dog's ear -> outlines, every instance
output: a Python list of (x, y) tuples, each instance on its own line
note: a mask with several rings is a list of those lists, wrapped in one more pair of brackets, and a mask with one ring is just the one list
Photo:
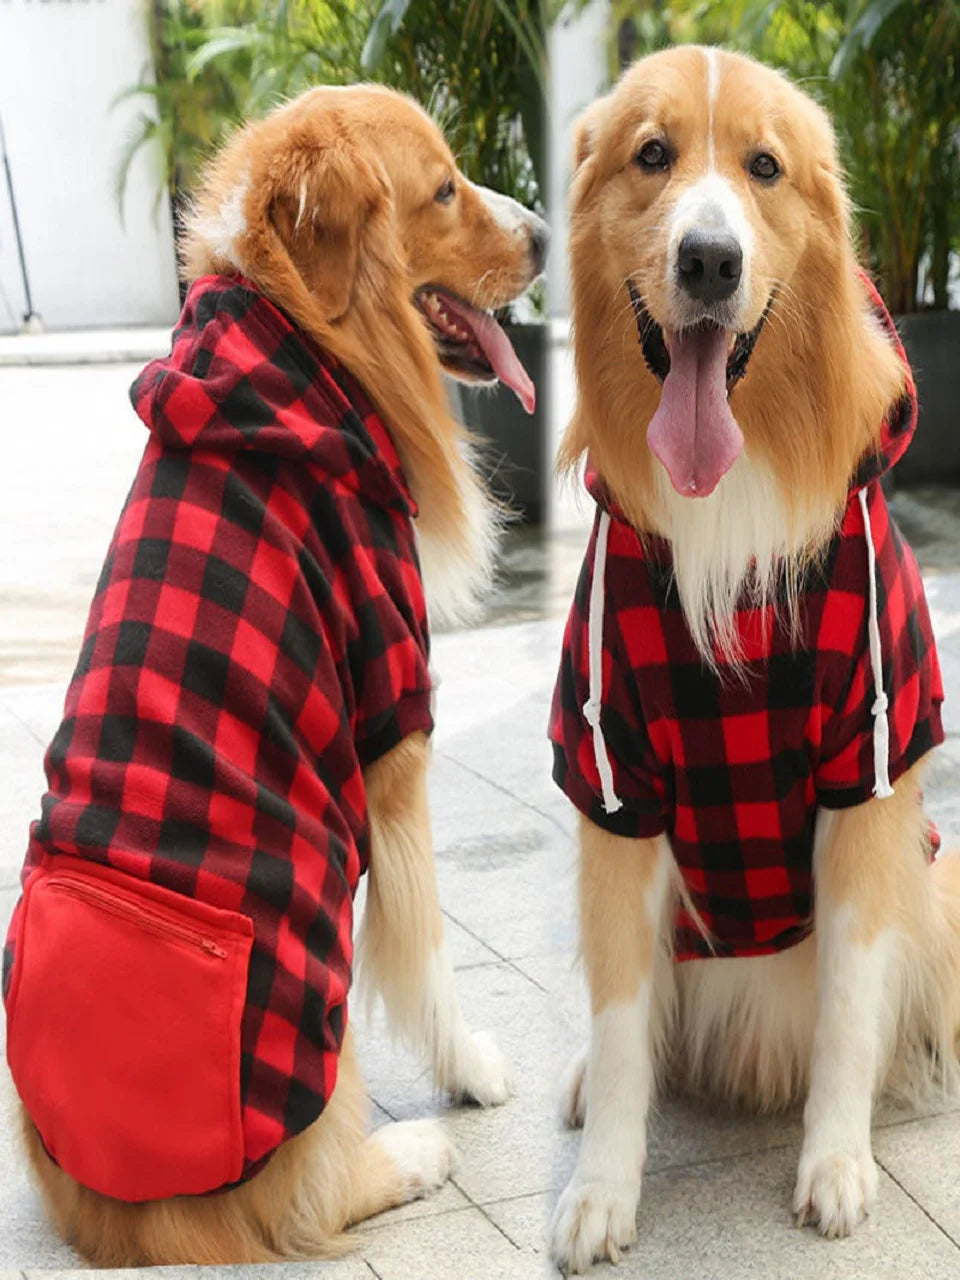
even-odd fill
[(342, 140), (326, 145), (301, 146), (278, 159), (270, 166), (269, 185), (273, 188), (265, 211), (273, 233), (309, 292), (318, 311), (327, 323), (340, 319), (349, 308), (361, 265), (360, 261), (368, 226), (375, 215), (386, 210), (392, 196), (389, 181), (381, 163)]
[(578, 171), (590, 154), (594, 143), (594, 139), (590, 112), (588, 111), (581, 116), (575, 123), (573, 131), (573, 146), (572, 159), (574, 172)]
[(791, 150), (802, 186), (809, 190), (816, 202), (822, 220), (830, 226), (830, 235), (837, 235), (838, 231), (845, 235), (849, 232), (849, 207), (835, 133), (829, 115), (820, 105), (805, 95), (798, 94), (797, 99), (784, 127), (790, 131)]
[(572, 169), (570, 194), (571, 206), (575, 208), (588, 197), (594, 186), (597, 173), (597, 146), (603, 117), (608, 105), (606, 98), (599, 98), (589, 105), (574, 125), (573, 136)]

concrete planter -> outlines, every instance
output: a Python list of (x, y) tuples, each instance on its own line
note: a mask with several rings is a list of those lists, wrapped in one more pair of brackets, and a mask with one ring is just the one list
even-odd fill
[(549, 342), (548, 325), (507, 325), (507, 331), (520, 359), (537, 388), (537, 405), (534, 415), (527, 415), (510, 389), (497, 385), (493, 390), (452, 383), (452, 398), (459, 403), (459, 418), (481, 441), (481, 471), (496, 496), (507, 502), (526, 524), (541, 524), (546, 514), (547, 473), (546, 438), (548, 383), (547, 355)]
[(960, 311), (929, 311), (896, 317), (896, 324), (912, 366), (918, 389), (919, 415), (916, 434), (904, 457), (895, 467), (894, 476), (897, 485), (960, 482)]

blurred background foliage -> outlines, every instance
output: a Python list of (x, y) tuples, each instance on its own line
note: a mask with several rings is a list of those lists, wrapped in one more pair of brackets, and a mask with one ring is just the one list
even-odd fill
[[(225, 0), (149, 0), (148, 14), (154, 65), (120, 97), (143, 102), (117, 159), (116, 184), (121, 205), (128, 167), (141, 146), (153, 146), (161, 157), (163, 186), (177, 214), (206, 157), (231, 127), (314, 84), (376, 80), (413, 94), (439, 119), (466, 174), (542, 211), (546, 187), (545, 116), (548, 97), (547, 31), (560, 12), (583, 7), (586, 0)], [(694, 40), (739, 48), (783, 69), (824, 104), (835, 121), (865, 261), (876, 275), (892, 308), (899, 313), (948, 305), (948, 284), (960, 241), (960, 0), (611, 0), (611, 77), (625, 61), (666, 44)]]
[(375, 80), (412, 94), (433, 113), (444, 128), (461, 166), (470, 178), (511, 194), (530, 207), (541, 209), (546, 177), (544, 134), (547, 79), (545, 31), (554, 14), (552, 0), (150, 0), (148, 12), (153, 64), (121, 98), (141, 97), (144, 105), (119, 155), (116, 173), (117, 197), (121, 204), (130, 162), (141, 146), (155, 145), (162, 159), (162, 186), (177, 212), (210, 152), (240, 120), (262, 115), (279, 102), (311, 86)]
[(878, 278), (890, 308), (899, 314), (948, 305), (948, 280), (960, 243), (960, 0), (640, 0), (612, 0), (611, 74), (636, 55), (677, 42), (723, 43), (781, 68), (825, 106), (834, 120), (854, 206), (863, 259)]

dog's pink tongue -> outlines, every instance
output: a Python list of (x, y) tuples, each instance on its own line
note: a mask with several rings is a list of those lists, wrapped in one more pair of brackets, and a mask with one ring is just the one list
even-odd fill
[(659, 405), (648, 427), (647, 440), (650, 448), (666, 469), (676, 491), (683, 496), (700, 497), (710, 494), (742, 451), (744, 442), (741, 431), (730, 410), (726, 389), (726, 371), (729, 333), (719, 328), (710, 326), (677, 333), (665, 332), (664, 337), (670, 357), (670, 370), (664, 382)]
[(461, 300), (444, 295), (444, 305), (467, 323), (500, 381), (513, 390), (527, 413), (532, 414), (535, 408), (536, 396), (534, 384), (519, 359), (507, 335), (493, 316), (486, 312), (469, 306)]

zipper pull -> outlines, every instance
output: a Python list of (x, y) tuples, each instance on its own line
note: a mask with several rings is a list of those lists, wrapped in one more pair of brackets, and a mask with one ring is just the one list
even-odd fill
[(228, 952), (211, 939), (205, 937), (200, 939), (200, 947), (206, 952), (220, 958), (227, 958)]

